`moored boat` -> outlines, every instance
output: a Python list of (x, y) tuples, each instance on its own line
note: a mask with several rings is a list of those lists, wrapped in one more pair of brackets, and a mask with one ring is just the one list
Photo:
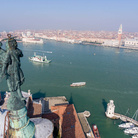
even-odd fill
[(36, 55), (36, 54), (35, 52), (33, 57), (29, 57), (29, 60), (42, 63), (50, 63), (51, 61), (52, 60), (47, 60), (47, 57), (45, 56)]
[(117, 126), (120, 128), (125, 129), (134, 127), (134, 124), (130, 122), (126, 122), (128, 123), (124, 123)]
[(138, 138), (138, 134), (134, 135), (133, 134), (132, 138)]
[(78, 86), (82, 86), (86, 85), (86, 82), (77, 82), (73, 83), (69, 86), (73, 87)]
[(92, 125), (92, 128), (95, 138), (101, 138), (98, 130), (97, 125)]
[(124, 133), (127, 134), (133, 135), (138, 134), (138, 127), (134, 127), (132, 128), (126, 129), (125, 128)]

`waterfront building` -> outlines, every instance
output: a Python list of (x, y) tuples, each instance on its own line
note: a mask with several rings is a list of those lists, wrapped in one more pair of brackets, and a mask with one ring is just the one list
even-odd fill
[(22, 31), (22, 42), (29, 43), (34, 43), (43, 44), (43, 40), (41, 39), (36, 39), (36, 38), (32, 36), (30, 31), (28, 31), (25, 35)]
[(119, 45), (119, 41), (117, 40), (111, 39), (113, 40), (105, 40), (102, 45), (105, 46), (113, 46), (118, 47)]
[(35, 33), (34, 36), (39, 38), (43, 38), (43, 33)]
[(106, 46), (113, 46), (117, 47), (122, 45), (122, 24), (121, 24), (118, 31), (118, 39), (108, 39), (104, 40), (103, 44), (101, 45)]
[(132, 46), (135, 47), (133, 46), (138, 47), (138, 38), (133, 38), (135, 39), (125, 39), (125, 46)]

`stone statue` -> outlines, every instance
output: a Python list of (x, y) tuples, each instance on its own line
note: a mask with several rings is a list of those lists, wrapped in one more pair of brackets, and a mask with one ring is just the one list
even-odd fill
[(17, 48), (17, 43), (15, 39), (10, 37), (12, 36), (9, 33), (8, 35), (8, 48), (6, 53), (5, 58), (3, 61), (3, 66), (2, 68), (0, 77), (2, 78), (6, 77), (8, 87), (11, 94), (11, 95), (8, 101), (7, 108), (9, 110), (17, 110), (23, 107), (24, 107), (25, 103), (24, 99), (22, 95), (20, 86), (23, 84), (24, 80), (24, 76), (22, 71), (20, 67), (21, 66), (20, 61), (20, 57), (23, 57), (23, 54), (21, 50)]
[[(20, 57), (23, 57), (23, 54), (21, 50), (17, 48), (17, 43), (15, 39), (9, 35), (8, 36), (8, 40), (6, 39), (3, 40), (7, 40), (7, 45), (6, 43), (7, 48), (4, 59), (3, 60), (2, 55), (0, 55), (1, 61), (2, 68), (0, 74), (0, 78), (6, 78), (8, 87), (9, 88), (10, 96), (7, 103), (7, 109), (10, 111), (9, 116), (9, 122), (10, 128), (5, 131), (4, 129), (4, 133), (7, 133), (8, 131), (9, 137), (10, 138), (34, 138), (35, 136), (35, 126), (33, 122), (31, 122), (27, 116), (27, 109), (25, 105), (25, 100), (22, 95), (20, 86), (23, 84), (24, 80), (24, 76), (22, 71), (20, 67), (21, 66), (20, 61)], [(2, 50), (3, 49), (0, 49), (0, 53)], [(2, 45), (1, 42), (0, 45)]]

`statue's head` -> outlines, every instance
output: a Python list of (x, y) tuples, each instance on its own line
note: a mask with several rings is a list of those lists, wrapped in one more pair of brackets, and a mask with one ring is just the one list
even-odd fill
[(10, 49), (16, 49), (17, 47), (17, 43), (15, 39), (13, 38), (11, 38), (11, 34), (7, 34), (8, 38), (8, 44)]

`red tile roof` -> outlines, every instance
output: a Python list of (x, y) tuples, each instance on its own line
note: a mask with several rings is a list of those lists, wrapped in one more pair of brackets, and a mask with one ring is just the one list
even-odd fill
[(61, 134), (63, 138), (85, 138), (85, 136), (80, 123), (76, 112), (75, 108), (73, 104), (71, 104), (69, 105), (52, 106), (51, 108), (51, 111), (59, 116), (59, 126), (60, 134)]
[(27, 114), (29, 117), (41, 117), (42, 111), (42, 104), (41, 104), (34, 102), (33, 102), (30, 98), (28, 102), (30, 103), (28, 103)]

